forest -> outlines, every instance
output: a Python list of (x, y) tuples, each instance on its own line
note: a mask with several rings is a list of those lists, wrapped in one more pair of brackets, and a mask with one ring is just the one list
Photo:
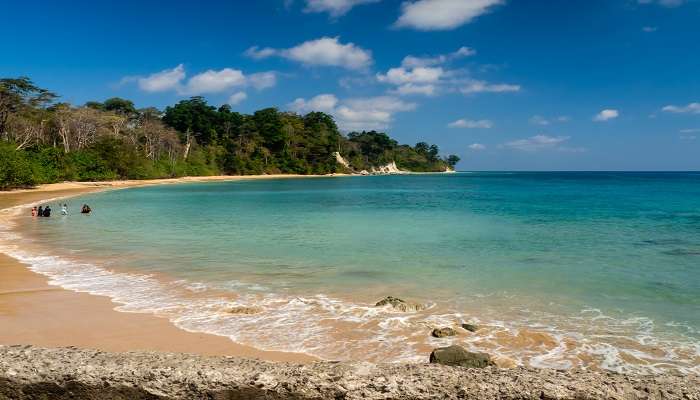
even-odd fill
[[(0, 79), (0, 186), (1, 190), (65, 181), (96, 181), (126, 179), (144, 179), (215, 175), (355, 173), (395, 161), (400, 169), (416, 172), (437, 172), (453, 166), (460, 160), (456, 155), (440, 158), (438, 146), (422, 142), (413, 146), (400, 144), (383, 132), (369, 131), (341, 133), (331, 115), (319, 112), (301, 115), (272, 108), (261, 109), (249, 115), (233, 111), (229, 105), (214, 107), (201, 97), (192, 97), (161, 110), (152, 107), (137, 109), (132, 101), (120, 98), (111, 98), (102, 102), (92, 101), (76, 106), (60, 101), (56, 94), (37, 86), (27, 77)], [(334, 156), (337, 151), (349, 162), (349, 167), (339, 164)]]

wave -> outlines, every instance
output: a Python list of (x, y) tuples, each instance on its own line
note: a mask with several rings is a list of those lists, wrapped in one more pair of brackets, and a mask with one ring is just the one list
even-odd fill
[[(519, 309), (516, 317), (493, 318), (494, 312), (476, 316), (436, 304), (415, 313), (404, 313), (388, 308), (379, 308), (370, 303), (353, 302), (322, 294), (298, 296), (274, 292), (261, 284), (235, 281), (211, 283), (167, 279), (150, 274), (122, 272), (37, 250), (30, 251), (17, 245), (24, 239), (12, 229), (12, 224), (6, 224), (0, 232), (0, 250), (26, 264), (32, 271), (47, 276), (50, 284), (74, 291), (107, 296), (115, 302), (117, 311), (154, 314), (168, 319), (180, 329), (224, 336), (236, 342), (265, 350), (306, 353), (327, 360), (361, 360), (377, 362), (426, 362), (431, 348), (457, 343), (473, 351), (485, 351), (494, 355), (504, 364), (524, 365), (540, 368), (597, 368), (626, 373), (658, 373), (668, 371), (700, 374), (700, 345), (694, 328), (675, 323), (665, 324), (677, 330), (685, 330), (687, 334), (666, 335), (650, 319), (639, 317), (621, 319), (610, 316), (597, 309), (584, 309), (577, 314), (564, 316)], [(434, 327), (457, 325), (468, 320), (482, 327), (475, 333), (460, 331), (456, 337), (440, 339), (430, 337), (429, 332)]]

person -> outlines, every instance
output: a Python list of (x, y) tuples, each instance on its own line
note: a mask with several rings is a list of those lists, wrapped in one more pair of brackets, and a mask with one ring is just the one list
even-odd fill
[(68, 215), (67, 204), (63, 204), (62, 208), (61, 209), (61, 214), (65, 216), (66, 215)]
[(36, 217), (38, 214), (37, 208), (38, 207), (34, 206), (31, 211), (31, 213), (32, 217)]
[(51, 209), (49, 205), (48, 205), (44, 208), (43, 215), (45, 217), (50, 217), (51, 213)]
[(37, 211), (37, 215), (40, 217), (43, 217), (44, 216), (43, 211), (43, 207), (41, 206), (39, 206)]
[(86, 204), (85, 203), (82, 207), (81, 212), (83, 214), (87, 214), (91, 213), (91, 208)]

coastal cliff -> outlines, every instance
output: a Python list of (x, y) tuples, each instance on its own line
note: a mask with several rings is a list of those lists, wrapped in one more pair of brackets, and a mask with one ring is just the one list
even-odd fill
[(0, 399), (211, 399), (534, 399), (700, 399), (700, 376), (639, 376), (587, 371), (562, 371), (519, 368), (499, 369), (494, 367), (471, 369), (430, 364), (385, 364), (322, 362), (306, 365), (268, 362), (230, 357), (210, 357), (182, 354), (143, 352), (111, 353), (71, 348), (47, 349), (28, 346), (0, 346)]

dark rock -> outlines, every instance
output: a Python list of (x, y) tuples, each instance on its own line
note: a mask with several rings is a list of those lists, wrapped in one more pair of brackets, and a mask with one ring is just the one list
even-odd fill
[(459, 366), (471, 368), (483, 368), (491, 366), (495, 366), (495, 364), (487, 353), (478, 353), (470, 352), (457, 345), (451, 345), (453, 346), (439, 348), (435, 349), (430, 355), (430, 363), (434, 363), (452, 366)]
[(479, 328), (478, 326), (474, 324), (464, 323), (461, 325), (463, 329), (464, 329), (471, 332), (476, 332)]
[(390, 296), (386, 297), (375, 304), (376, 307), (390, 306), (395, 309), (404, 312), (413, 312), (423, 310), (426, 306), (419, 304), (415, 303), (407, 302), (401, 299)]
[(456, 331), (452, 328), (448, 327), (445, 327), (441, 328), (436, 328), (432, 331), (431, 335), (436, 338), (441, 338), (450, 336), (454, 336), (456, 335)]

